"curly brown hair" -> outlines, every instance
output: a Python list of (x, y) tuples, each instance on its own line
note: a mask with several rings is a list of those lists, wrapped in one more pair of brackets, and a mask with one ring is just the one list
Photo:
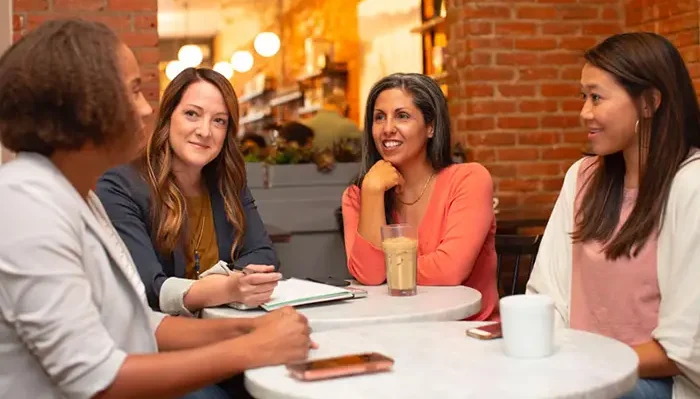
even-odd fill
[(237, 96), (229, 81), (222, 75), (208, 68), (187, 68), (182, 72), (166, 87), (161, 102), (153, 135), (149, 139), (144, 154), (138, 162), (139, 169), (151, 188), (153, 194), (151, 208), (154, 243), (159, 253), (166, 255), (173, 252), (176, 246), (182, 242), (186, 251), (190, 250), (187, 240), (180, 240), (188, 227), (184, 195), (177, 185), (172, 169), (173, 152), (169, 143), (170, 123), (172, 114), (180, 102), (185, 91), (193, 83), (203, 81), (214, 85), (221, 93), (229, 114), (228, 128), (222, 149), (218, 156), (203, 168), (203, 176), (208, 185), (217, 187), (223, 199), (227, 219), (234, 226), (235, 232), (231, 253), (233, 260), (245, 228), (245, 219), (240, 196), (246, 184), (245, 162), (235, 136), (238, 129), (239, 110)]
[(10, 47), (0, 59), (0, 141), (8, 150), (34, 152), (49, 156), (56, 150), (77, 150), (89, 142), (99, 146), (111, 144), (127, 132), (138, 132), (141, 122), (129, 98), (123, 79), (118, 53), (121, 41), (105, 24), (77, 19), (61, 19), (46, 22), (29, 33)]

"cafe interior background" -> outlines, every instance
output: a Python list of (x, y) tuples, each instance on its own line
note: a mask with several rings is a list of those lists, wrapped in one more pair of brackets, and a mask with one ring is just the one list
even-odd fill
[[(106, 22), (133, 48), (142, 67), (147, 98), (155, 105), (167, 84), (185, 65), (213, 67), (231, 79), (241, 103), (240, 135), (259, 132), (274, 138), (279, 124), (310, 118), (322, 108), (329, 92), (342, 95), (347, 104), (347, 117), (362, 129), (365, 100), (372, 83), (393, 72), (423, 72), (439, 82), (449, 102), (455, 160), (481, 162), (493, 174), (499, 232), (529, 236), (542, 232), (568, 166), (584, 152), (586, 139), (578, 115), (581, 104), (578, 85), (582, 51), (615, 32), (639, 30), (658, 32), (671, 39), (680, 49), (696, 82), (700, 76), (700, 9), (695, 0), (375, 0), (0, 0), (0, 52), (29, 30), (48, 19), (70, 15)], [(248, 181), (263, 219), (274, 235), (284, 274), (295, 276), (320, 275), (347, 276), (339, 210), (341, 194), (358, 169), (358, 143), (343, 139), (319, 154), (291, 146), (276, 146), (267, 157), (247, 147)], [(3, 149), (1, 161), (6, 162), (13, 156)]]

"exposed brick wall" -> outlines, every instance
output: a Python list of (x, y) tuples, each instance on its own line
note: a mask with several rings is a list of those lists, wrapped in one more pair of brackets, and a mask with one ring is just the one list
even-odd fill
[(157, 0), (13, 0), (13, 28), (15, 40), (25, 33), (47, 20), (64, 17), (76, 17), (103, 22), (117, 32), (124, 42), (132, 48), (140, 64), (144, 83), (143, 88), (145, 96), (155, 106), (158, 102), (159, 90), (158, 67)]
[(625, 23), (627, 31), (649, 31), (661, 34), (671, 40), (680, 50), (687, 64), (695, 84), (696, 90), (700, 89), (700, 3), (696, 0), (627, 0), (625, 4)]
[(456, 140), (466, 145), (469, 159), (482, 163), (490, 170), (495, 182), (495, 195), (500, 198), (500, 207), (503, 217), (519, 212), (534, 216), (548, 216), (561, 186), (564, 174), (573, 161), (579, 158), (587, 140), (578, 115), (582, 104), (578, 96), (582, 51), (610, 35), (622, 31), (624, 26), (623, 0), (448, 0), (449, 106)]

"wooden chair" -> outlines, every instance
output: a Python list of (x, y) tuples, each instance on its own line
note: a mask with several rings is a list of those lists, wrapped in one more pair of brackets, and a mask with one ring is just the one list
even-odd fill
[[(497, 255), (497, 281), (499, 292), (504, 296), (517, 294), (521, 294), (525, 292), (525, 284), (519, 284), (521, 273), (521, 260), (525, 257), (529, 257), (529, 265), (525, 271), (524, 281), (528, 280), (535, 262), (541, 239), (541, 235), (533, 236), (509, 235), (497, 235), (495, 237), (495, 244)], [(512, 276), (510, 289), (506, 291), (506, 289), (503, 285), (503, 281), (506, 276), (507, 269), (503, 264), (504, 258), (512, 261)]]

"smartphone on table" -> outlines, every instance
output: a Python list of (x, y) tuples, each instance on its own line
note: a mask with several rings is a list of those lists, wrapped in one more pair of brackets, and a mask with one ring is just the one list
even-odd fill
[(466, 332), (467, 335), (473, 338), (487, 340), (501, 338), (502, 336), (501, 322), (491, 324), (482, 326), (469, 329)]
[(366, 374), (389, 371), (393, 368), (394, 360), (384, 355), (375, 352), (371, 352), (314, 360), (286, 365), (292, 377), (304, 381), (313, 381), (355, 375)]

